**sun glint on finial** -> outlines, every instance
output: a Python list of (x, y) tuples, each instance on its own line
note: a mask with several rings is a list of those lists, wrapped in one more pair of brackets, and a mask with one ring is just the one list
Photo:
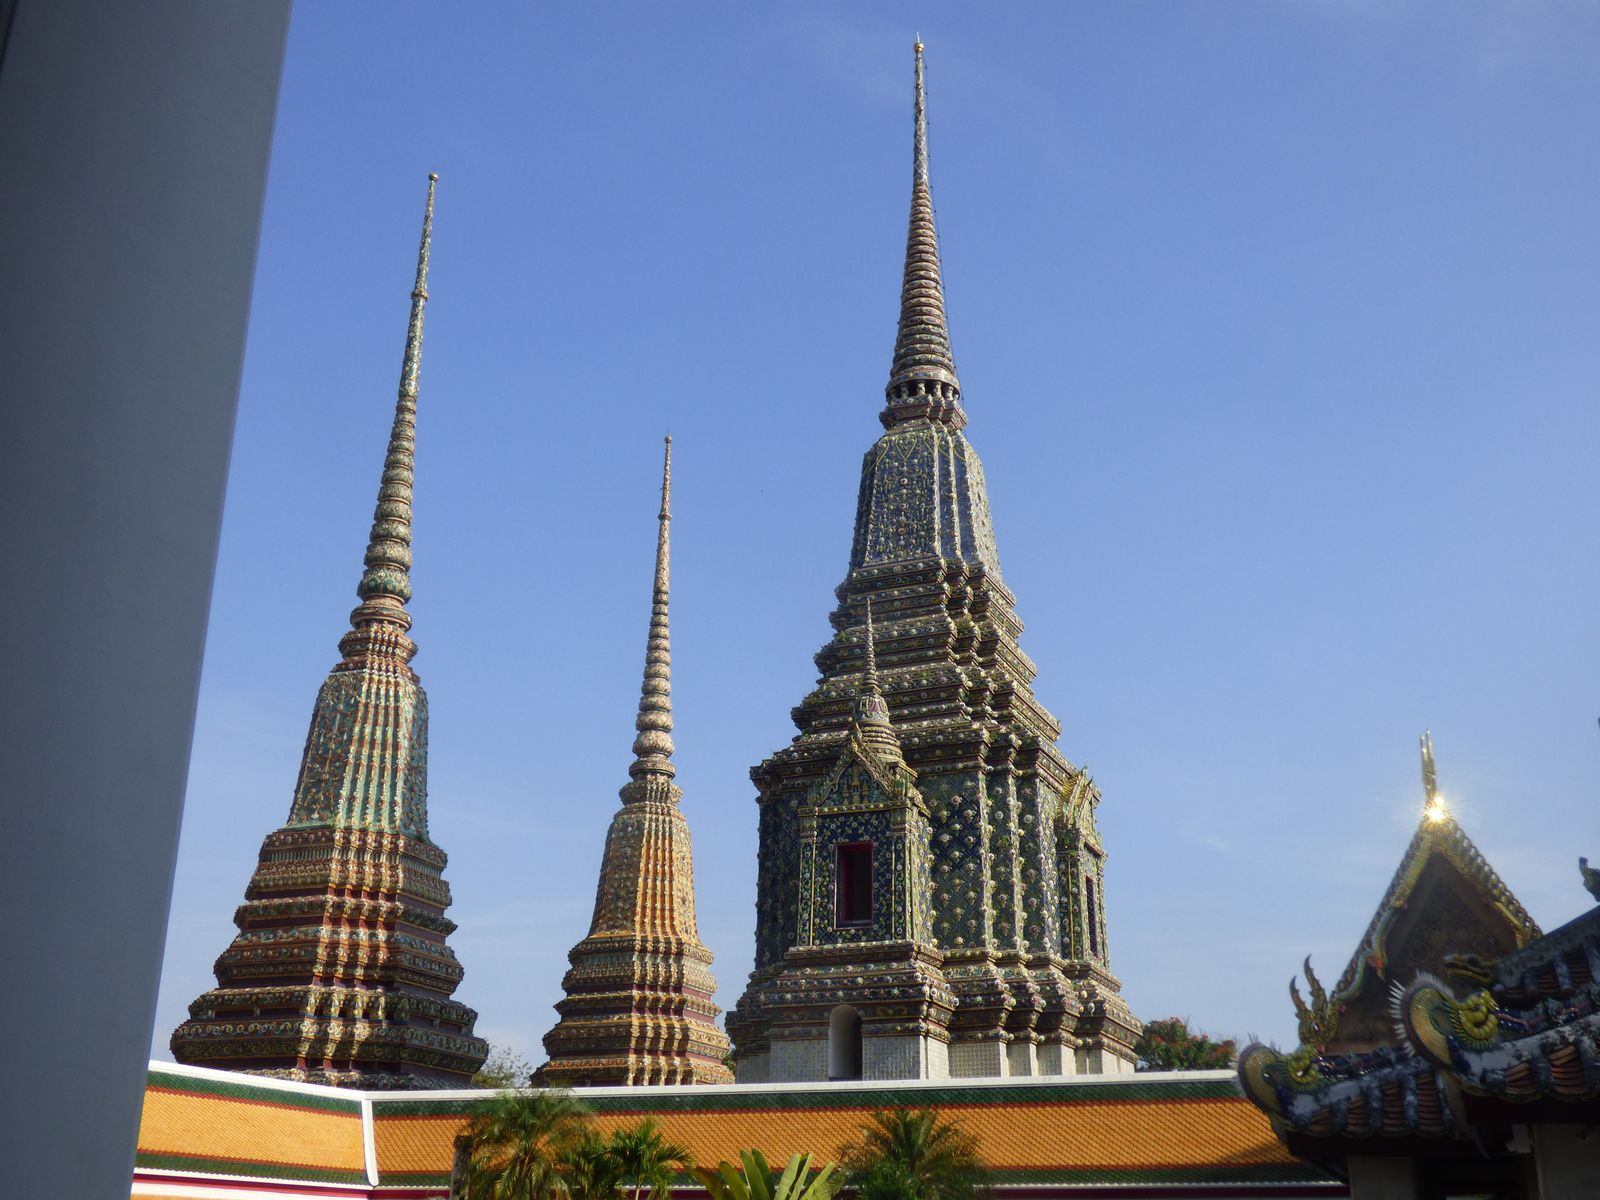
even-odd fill
[(1449, 815), (1449, 810), (1443, 797), (1438, 790), (1436, 767), (1431, 739), (1431, 731), (1427, 731), (1419, 738), (1422, 757), (1422, 771), (1425, 794), (1424, 819), (1431, 823), (1443, 822)]
[(924, 51), (924, 45), (920, 36), (920, 32), (918, 32), (915, 37), (914, 48), (915, 53), (919, 55)]

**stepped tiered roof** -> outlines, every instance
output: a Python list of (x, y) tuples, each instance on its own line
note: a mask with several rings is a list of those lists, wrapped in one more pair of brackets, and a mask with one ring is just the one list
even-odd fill
[(217, 986), (198, 997), (170, 1042), (179, 1061), (297, 1080), (373, 1088), (442, 1086), (466, 1081), (484, 1061), (487, 1044), (472, 1034), (476, 1013), (451, 998), (464, 973), (445, 940), (456, 926), (445, 915), (451, 895), (442, 875), (447, 855), (428, 837), (427, 698), (410, 663), (418, 648), (408, 635), (415, 428), (436, 177), (430, 178), (397, 401), (351, 627), (338, 642), (341, 658), (318, 692), (288, 821), (263, 841), (258, 866), (235, 917), (240, 932), (216, 962)]
[[(1104, 850), (1094, 821), (1100, 790), (1057, 746), (1060, 724), (1033, 694), (1034, 665), (1022, 650), (1015, 598), (1002, 580), (982, 463), (963, 432), (968, 420), (951, 348), (929, 176), (923, 46), (915, 46), (912, 189), (898, 325), (882, 413), (883, 434), (864, 457), (849, 568), (830, 619), (835, 634), (815, 657), (821, 680), (792, 712), (798, 731), (792, 742), (752, 770), (761, 810), (755, 970), (729, 1022), (740, 1081), (823, 1078), (830, 1069), (823, 1045), (841, 1007), (860, 1017), (866, 1077), (994, 1076), (1130, 1070), (1138, 1027), (1111, 972), (1103, 903)], [(914, 783), (917, 803), (897, 806), (888, 795), (831, 795), (848, 746), (882, 734), (858, 719), (862, 692), (876, 693)], [(907, 920), (838, 920), (833, 872), (851, 869), (838, 854), (871, 863), (873, 895), (913, 897)]]
[(699, 941), (694, 902), (691, 840), (674, 779), (669, 630), (671, 437), (665, 443), (651, 614), (630, 774), (608, 831), (590, 931), (570, 952), (571, 967), (563, 981), (564, 999), (556, 1005), (560, 1020), (543, 1039), (551, 1060), (538, 1073), (543, 1084), (566, 1086), (713, 1083), (729, 1081), (727, 1037), (716, 1026), (711, 952)]

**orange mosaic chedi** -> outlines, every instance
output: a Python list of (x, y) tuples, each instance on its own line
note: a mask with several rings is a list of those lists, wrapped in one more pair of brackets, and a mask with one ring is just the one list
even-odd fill
[(442, 874), (447, 855), (429, 839), (427, 824), (427, 699), (410, 664), (417, 648), (410, 638), (411, 513), (415, 424), (436, 176), (430, 181), (398, 397), (351, 628), (339, 641), (341, 658), (319, 690), (288, 821), (265, 839), (243, 904), (234, 915), (240, 931), (215, 964), (218, 987), (201, 994), (171, 1040), (178, 1061), (302, 1081), (379, 1088), (435, 1087), (466, 1083), (485, 1059), (487, 1044), (473, 1035), (476, 1012), (450, 998), (464, 973), (445, 941), (456, 925), (445, 917), (451, 894)]
[(713, 1003), (712, 953), (699, 941), (694, 904), (690, 834), (674, 781), (669, 634), (671, 438), (666, 438), (652, 607), (630, 775), (608, 832), (590, 931), (570, 952), (571, 967), (562, 982), (566, 997), (556, 1005), (561, 1020), (543, 1039), (551, 1060), (538, 1073), (542, 1084), (564, 1086), (713, 1083), (731, 1082), (732, 1074), (723, 1063), (730, 1043), (713, 1022), (720, 1009)]

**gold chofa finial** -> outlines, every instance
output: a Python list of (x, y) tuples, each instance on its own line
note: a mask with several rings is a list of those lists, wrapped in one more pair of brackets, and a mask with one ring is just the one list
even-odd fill
[(1438, 790), (1436, 766), (1431, 739), (1431, 731), (1427, 731), (1419, 739), (1421, 750), (1423, 780), (1425, 796), (1424, 818), (1432, 823), (1445, 820), (1449, 814), (1444, 799)]

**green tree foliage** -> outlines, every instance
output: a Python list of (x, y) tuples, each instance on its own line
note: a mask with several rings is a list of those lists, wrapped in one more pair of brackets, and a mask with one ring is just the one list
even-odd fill
[(686, 1147), (666, 1141), (654, 1120), (647, 1118), (636, 1127), (615, 1130), (607, 1142), (606, 1149), (617, 1175), (617, 1183), (628, 1191), (630, 1200), (642, 1200), (647, 1193), (652, 1200), (668, 1200), (673, 1178), (692, 1169), (690, 1154)]
[(741, 1151), (741, 1168), (724, 1161), (714, 1169), (698, 1169), (694, 1172), (706, 1189), (710, 1200), (831, 1200), (839, 1186), (834, 1163), (814, 1169), (811, 1154), (794, 1154), (780, 1176), (771, 1169), (760, 1150)]
[(977, 1139), (953, 1121), (940, 1120), (932, 1110), (893, 1109), (874, 1113), (857, 1143), (841, 1148), (840, 1159), (863, 1200), (971, 1200), (986, 1193), (990, 1182)]
[(1227, 1069), (1236, 1063), (1238, 1054), (1235, 1039), (1214, 1040), (1203, 1032), (1190, 1031), (1186, 1019), (1175, 1017), (1147, 1022), (1135, 1049), (1138, 1071)]
[(472, 1078), (470, 1083), (472, 1087), (499, 1090), (530, 1087), (533, 1069), (522, 1055), (508, 1048), (492, 1046), (489, 1054), (479, 1071)]
[(898, 1162), (885, 1160), (875, 1164), (856, 1179), (855, 1184), (857, 1200), (912, 1200), (916, 1195), (916, 1185), (906, 1167)]
[(563, 1156), (561, 1168), (569, 1200), (615, 1200), (620, 1183), (620, 1174), (616, 1160), (612, 1153), (610, 1140), (590, 1129), (585, 1131)]
[(548, 1200), (569, 1190), (566, 1176), (567, 1160), (592, 1132), (592, 1114), (568, 1092), (539, 1090), (530, 1092), (503, 1092), (472, 1118), (460, 1142), (457, 1166), (452, 1183), (452, 1196), (465, 1200)]

